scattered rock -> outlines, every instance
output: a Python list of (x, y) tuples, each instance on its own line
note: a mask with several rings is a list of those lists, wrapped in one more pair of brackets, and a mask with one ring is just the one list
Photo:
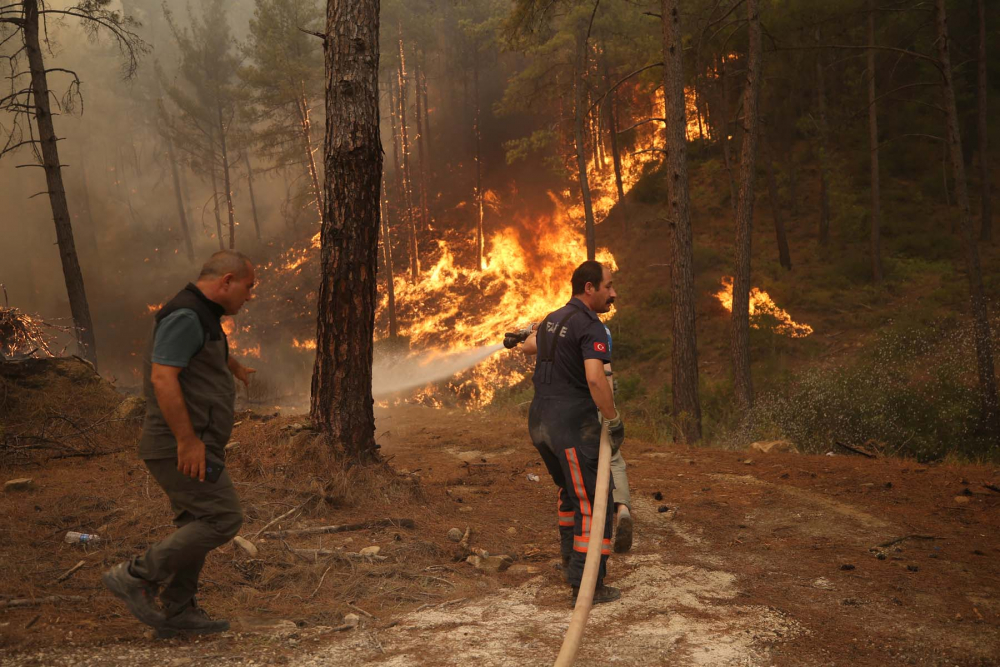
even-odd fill
[(113, 414), (113, 419), (124, 420), (141, 419), (145, 417), (146, 403), (144, 398), (137, 396), (131, 396), (124, 399), (116, 408)]
[(5, 482), (4, 487), (4, 492), (19, 491), (26, 491), (34, 489), (34, 483), (32, 478), (17, 478)]
[(513, 563), (513, 559), (509, 556), (504, 555), (483, 557), (478, 555), (471, 555), (465, 560), (473, 566), (482, 571), (495, 574), (507, 570)]
[(953, 501), (958, 505), (964, 505), (970, 503), (970, 498), (967, 496), (956, 496)]
[(765, 454), (776, 453), (798, 453), (797, 449), (793, 443), (787, 440), (773, 440), (771, 441), (761, 441), (755, 442), (750, 445), (749, 450)]
[(660, 507), (659, 505), (658, 512), (660, 513), (664, 513), (669, 511), (669, 507), (665, 505), (661, 505)]
[(517, 529), (512, 526), (507, 529), (507, 534), (513, 536), (517, 535)]
[(823, 590), (834, 590), (834, 585), (827, 578), (820, 577), (812, 582), (812, 587)]
[(462, 539), (463, 533), (459, 528), (453, 528), (448, 531), (447, 535), (448, 539), (454, 542), (458, 542)]
[(840, 568), (841, 571), (851, 571), (855, 569), (855, 565), (851, 564), (842, 564)]
[(753, 464), (753, 460), (751, 459), (747, 459), (743, 461), (744, 466), (745, 465), (751, 465)]
[(344, 620), (344, 624), (352, 627), (356, 627), (360, 621), (360, 617), (356, 614), (351, 613), (345, 615)]
[(236, 536), (233, 540), (235, 544), (246, 552), (250, 557), (255, 558), (258, 556), (258, 548), (251, 542), (241, 536)]
[(359, 551), (359, 553), (366, 556), (374, 556), (379, 554), (381, 547), (376, 545), (363, 548)]
[(468, 506), (462, 506), (464, 507), (460, 507), (458, 511), (464, 513), (468, 513), (473, 511), (473, 508)]
[(658, 501), (663, 499), (663, 495), (662, 492), (658, 491), (653, 494), (653, 498)]
[(537, 475), (533, 473), (528, 473), (527, 476), (527, 480), (533, 482), (539, 482), (541, 478)]

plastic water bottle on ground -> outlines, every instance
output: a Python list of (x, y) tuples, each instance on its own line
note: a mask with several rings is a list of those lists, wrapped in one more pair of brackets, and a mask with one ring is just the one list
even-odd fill
[(72, 544), (85, 544), (97, 542), (101, 539), (97, 535), (81, 533), (73, 531), (69, 531), (65, 537), (65, 542)]

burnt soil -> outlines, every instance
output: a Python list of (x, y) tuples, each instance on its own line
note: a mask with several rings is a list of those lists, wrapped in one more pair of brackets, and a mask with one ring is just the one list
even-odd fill
[[(377, 665), (541, 665), (553, 663), (570, 617), (569, 593), (553, 563), (558, 557), (554, 488), (526, 436), (525, 420), (520, 414), (452, 411), (406, 406), (378, 412), (377, 436), (389, 465), (344, 471), (294, 416), (266, 420), (243, 414), (229, 463), (248, 517), (241, 533), (260, 548), (255, 559), (230, 543), (209, 555), (199, 602), (213, 614), (233, 619), (233, 631), (213, 638), (154, 640), (99, 583), (100, 572), (172, 531), (167, 501), (133, 453), (138, 424), (117, 428), (121, 451), (4, 467), (3, 478), (32, 477), (34, 490), (0, 493), (0, 662), (7, 665), (199, 665), (204, 664)], [(633, 552), (611, 557), (608, 583), (622, 587), (622, 600), (593, 609), (577, 664), (687, 665), (1000, 665), (1000, 491), (1000, 470), (981, 466), (921, 465), (909, 460), (726, 451), (625, 442), (637, 526)], [(253, 537), (269, 520), (300, 507), (272, 529), (348, 523), (384, 518), (411, 518), (416, 528), (391, 527), (280, 540)], [(483, 573), (461, 559), (446, 532), (471, 527), (473, 546), (514, 558), (514, 566), (500, 574)], [(308, 561), (288, 551), (289, 547), (353, 550), (378, 544), (384, 562)], [(103, 541), (87, 548), (62, 541), (67, 530), (99, 533)], [(83, 598), (4, 610), (6, 600), (54, 596)], [(86, 565), (62, 584), (54, 580), (81, 559)], [(345, 615), (360, 611), (360, 626), (341, 631)]]

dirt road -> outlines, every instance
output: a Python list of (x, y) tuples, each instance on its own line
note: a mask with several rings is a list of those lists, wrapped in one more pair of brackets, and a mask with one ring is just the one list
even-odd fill
[[(241, 664), (336, 665), (544, 665), (552, 663), (571, 615), (567, 589), (551, 563), (558, 556), (553, 487), (526, 437), (522, 419), (407, 407), (379, 414), (378, 432), (384, 453), (404, 478), (419, 480), (419, 497), (394, 509), (418, 522), (415, 531), (375, 530), (322, 545), (350, 549), (376, 543), (390, 559), (378, 566), (311, 566), (295, 589), (287, 566), (282, 579), (245, 576), (255, 563), (228, 546), (209, 559), (202, 605), (236, 620), (233, 631), (219, 638), (160, 642), (145, 638), (142, 629), (98, 585), (99, 568), (141, 548), (168, 518), (140, 481), (141, 470), (130, 455), (55, 464), (30, 472), (40, 488), (32, 494), (3, 497), (3, 597), (82, 595), (87, 603), (0, 610), (0, 637), (7, 665)], [(578, 665), (1000, 665), (1000, 494), (983, 485), (1000, 486), (1000, 471), (985, 467), (936, 465), (845, 456), (804, 456), (679, 448), (629, 441), (626, 448), (638, 532), (632, 554), (611, 557), (608, 582), (622, 588), (622, 599), (593, 611)], [(17, 531), (39, 533), (38, 516), (70, 492), (65, 485), (99, 475), (132, 483), (71, 489), (74, 496), (106, 508), (151, 505), (150, 517), (105, 530), (122, 534), (112, 554), (92, 553), (93, 565), (62, 585), (51, 580), (79, 557), (72, 546), (59, 543), (62, 529), (80, 523), (67, 508), (46, 520), (56, 534), (24, 543)], [(447, 529), (471, 527), (475, 546), (514, 557), (515, 565), (501, 574), (484, 574), (453, 557)], [(335, 523), (350, 517), (376, 518), (393, 508), (324, 508), (300, 519), (296, 525)], [(271, 443), (283, 432), (248, 420), (233, 439)], [(358, 628), (338, 632), (344, 612), (363, 609)], [(244, 535), (256, 533), (267, 517), (249, 513)], [(264, 544), (262, 561), (275, 560), (279, 545)], [(402, 589), (401, 581), (416, 577), (422, 587)], [(241, 461), (233, 462), (234, 478), (240, 478)]]

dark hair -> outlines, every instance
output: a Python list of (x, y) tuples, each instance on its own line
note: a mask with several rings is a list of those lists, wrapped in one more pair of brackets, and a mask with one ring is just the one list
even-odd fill
[(235, 250), (221, 250), (214, 253), (204, 265), (199, 275), (198, 279), (220, 277), (232, 272), (237, 279), (245, 278), (252, 264), (251, 260), (244, 254)]
[(591, 283), (598, 290), (602, 284), (603, 278), (604, 266), (599, 262), (592, 260), (588, 260), (579, 265), (572, 274), (571, 283), (573, 295), (583, 294), (587, 283)]

